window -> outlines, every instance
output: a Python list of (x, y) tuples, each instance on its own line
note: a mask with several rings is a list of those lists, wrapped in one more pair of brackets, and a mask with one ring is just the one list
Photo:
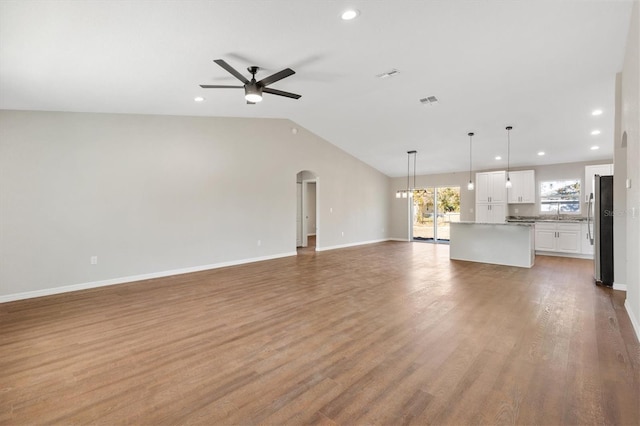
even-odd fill
[(572, 179), (570, 180), (546, 181), (540, 183), (540, 209), (541, 213), (552, 214), (580, 214), (580, 179)]

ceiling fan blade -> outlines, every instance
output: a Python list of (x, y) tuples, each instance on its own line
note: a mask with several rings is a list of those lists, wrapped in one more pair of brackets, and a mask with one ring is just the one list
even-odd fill
[(269, 85), (275, 82), (292, 75), (296, 72), (289, 68), (287, 68), (283, 70), (265, 78), (259, 81), (257, 84), (264, 87)]
[(200, 85), (201, 88), (244, 88), (244, 86), (223, 85), (222, 85)]
[(257, 103), (254, 102), (246, 101), (246, 104), (250, 105), (254, 105)]
[(302, 96), (300, 95), (270, 88), (263, 88), (263, 93), (267, 93), (282, 96), (291, 98), (296, 99), (298, 99)]
[(223, 60), (221, 59), (217, 59), (213, 61), (245, 84), (249, 84), (249, 80), (246, 78), (240, 73)]

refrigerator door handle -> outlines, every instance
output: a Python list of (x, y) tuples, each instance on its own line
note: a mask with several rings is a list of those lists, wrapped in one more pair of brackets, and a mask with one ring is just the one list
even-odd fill
[(593, 205), (593, 193), (590, 193), (588, 203), (587, 220), (587, 224), (588, 238), (591, 245), (594, 245), (594, 241), (593, 236), (591, 230), (591, 221), (592, 223), (591, 213)]

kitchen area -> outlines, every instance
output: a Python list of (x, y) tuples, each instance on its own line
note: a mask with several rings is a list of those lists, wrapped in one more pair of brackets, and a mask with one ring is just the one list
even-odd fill
[[(561, 175), (561, 179), (536, 179), (535, 170), (497, 171), (475, 173), (475, 220), (463, 220), (451, 224), (450, 259), (471, 261), (529, 268), (535, 265), (535, 255), (563, 256), (590, 259), (597, 257), (596, 268), (596, 279), (607, 285), (613, 284), (613, 263), (612, 216), (605, 213), (613, 210), (611, 191), (605, 189), (613, 184), (598, 176), (613, 176), (613, 164), (584, 165), (584, 175), (570, 179)], [(602, 204), (602, 198), (609, 198), (607, 204)], [(601, 207), (595, 206), (596, 201)]]

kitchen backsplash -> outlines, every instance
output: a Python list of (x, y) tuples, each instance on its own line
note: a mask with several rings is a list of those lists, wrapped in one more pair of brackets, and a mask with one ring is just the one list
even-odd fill
[[(548, 219), (557, 215), (553, 214), (540, 214), (537, 209), (538, 209), (538, 204), (509, 204), (508, 207), (508, 216), (521, 217), (532, 217), (537, 218)], [(575, 218), (583, 217), (586, 218), (587, 214), (587, 204), (582, 202), (581, 206), (581, 210), (580, 214), (574, 214), (560, 215)]]

